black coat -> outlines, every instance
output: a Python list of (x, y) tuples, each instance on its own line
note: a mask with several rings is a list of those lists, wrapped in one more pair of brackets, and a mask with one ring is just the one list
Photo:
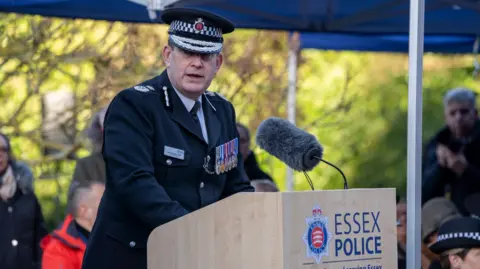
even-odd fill
[[(203, 168), (207, 154), (215, 161), (215, 147), (238, 137), (235, 122), (235, 113), (233, 105), (215, 93), (207, 92), (202, 97), (202, 104), (210, 143), (204, 142), (200, 130), (195, 128), (193, 119), (172, 87), (165, 71), (161, 75), (143, 83), (139, 86), (121, 91), (113, 100), (108, 109), (105, 120), (103, 155), (106, 167), (106, 189), (99, 207), (98, 215), (84, 256), (83, 269), (139, 269), (146, 268), (146, 247), (148, 236), (154, 228), (239, 192), (254, 191), (245, 174), (240, 153), (237, 167), (221, 175), (206, 173), (213, 170), (212, 160), (208, 169)], [(185, 152), (177, 158), (165, 155), (165, 145)], [(165, 97), (164, 88), (168, 95), (168, 104)]]
[(256, 157), (253, 151), (251, 151), (246, 158), (244, 163), (244, 167), (249, 180), (269, 180), (273, 182), (273, 180), (270, 175), (269, 175), (262, 170), (259, 166), (257, 162)]
[(14, 174), (17, 179), (17, 190), (14, 196), (7, 201), (0, 200), (0, 268), (4, 269), (27, 269), (40, 268), (41, 255), (40, 242), (43, 237), (47, 234), (41, 209), (33, 190), (32, 183), (32, 176), (30, 170), (23, 165), (13, 165), (13, 170)]
[(453, 136), (447, 127), (445, 127), (429, 141), (426, 147), (423, 158), (422, 197), (423, 204), (432, 198), (445, 196), (448, 185), (450, 189), (451, 200), (463, 215), (469, 215), (464, 204), (465, 198), (472, 194), (480, 192), (480, 121), (477, 121), (470, 142), (465, 145), (464, 154), (469, 164), (462, 175), (458, 176), (448, 169), (439, 165), (437, 160), (436, 149), (439, 143), (443, 144), (450, 148), (453, 152), (458, 148), (459, 143), (453, 139)]

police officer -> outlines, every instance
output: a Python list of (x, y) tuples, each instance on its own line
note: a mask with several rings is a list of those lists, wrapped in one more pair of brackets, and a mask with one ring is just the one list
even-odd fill
[(239, 192), (254, 192), (244, 172), (235, 122), (235, 112), (232, 104), (216, 93), (206, 91), (223, 62), (222, 50), (223, 40), (222, 35), (234, 31), (234, 25), (224, 18), (199, 10), (180, 8), (171, 8), (163, 11), (162, 20), (170, 25), (168, 45), (162, 48), (166, 69), (161, 75), (118, 93), (109, 106), (105, 120), (103, 155), (106, 167), (106, 189), (99, 207), (98, 214), (83, 261), (83, 269), (137, 269), (146, 268), (146, 245), (149, 234), (156, 227)]

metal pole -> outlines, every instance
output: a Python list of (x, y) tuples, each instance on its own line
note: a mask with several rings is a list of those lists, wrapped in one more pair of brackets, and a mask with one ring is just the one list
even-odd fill
[[(296, 120), (296, 93), (297, 63), (298, 41), (298, 33), (294, 33), (290, 38), (290, 46), (288, 58), (288, 84), (287, 103), (287, 107), (288, 121), (295, 125)], [(291, 168), (287, 166), (286, 177), (286, 191), (294, 191), (294, 172)]]
[(421, 185), (422, 179), (421, 175), (422, 147), (422, 85), (423, 63), (424, 31), (424, 0), (410, 0), (410, 19), (409, 42), (408, 111), (408, 127), (407, 150), (407, 253), (407, 268), (412, 269), (421, 269)]

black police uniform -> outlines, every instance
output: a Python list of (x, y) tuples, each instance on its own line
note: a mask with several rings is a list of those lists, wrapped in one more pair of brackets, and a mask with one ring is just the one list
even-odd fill
[[(165, 70), (161, 75), (131, 88), (121, 91), (112, 101), (106, 114), (105, 121), (103, 154), (106, 167), (106, 188), (99, 207), (98, 214), (86, 251), (83, 262), (83, 269), (139, 269), (146, 268), (146, 245), (149, 234), (156, 227), (239, 192), (249, 192), (254, 191), (248, 180), (244, 171), (242, 158), (235, 144), (238, 135), (235, 123), (235, 112), (232, 104), (216, 93), (206, 91), (202, 96), (201, 102), (208, 134), (208, 144), (203, 137), (201, 128), (189, 112), (171, 84)], [(222, 150), (238, 154), (219, 165), (218, 154)], [(202, 14), (204, 18), (210, 14)], [(202, 19), (202, 23), (209, 21)]]

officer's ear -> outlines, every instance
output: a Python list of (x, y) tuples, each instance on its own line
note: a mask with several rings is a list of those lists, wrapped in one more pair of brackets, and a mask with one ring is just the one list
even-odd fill
[(448, 255), (448, 258), (450, 262), (450, 264), (452, 267), (453, 268), (460, 268), (463, 262), (462, 258), (457, 255)]
[(217, 54), (216, 59), (216, 64), (215, 69), (216, 67), (216, 72), (214, 73), (218, 72), (223, 62), (223, 55), (224, 54), (221, 53)]
[(167, 67), (169, 67), (171, 61), (171, 57), (173, 50), (173, 48), (171, 46), (167, 45), (165, 45), (162, 52), (163, 59), (166, 66)]

